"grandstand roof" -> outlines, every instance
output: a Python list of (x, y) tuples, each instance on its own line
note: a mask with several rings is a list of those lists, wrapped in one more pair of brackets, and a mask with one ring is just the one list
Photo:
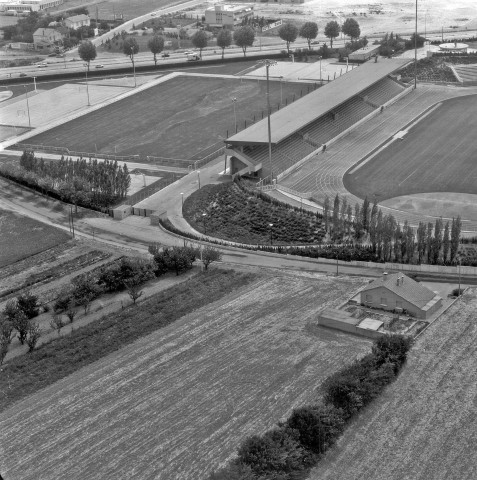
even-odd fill
[[(271, 115), (271, 142), (276, 144), (335, 108), (380, 80), (410, 62), (410, 60), (401, 58), (381, 59), (377, 62), (367, 62), (329, 83)], [(268, 142), (268, 136), (267, 117), (246, 129), (228, 138), (226, 143), (235, 144), (260, 144)]]

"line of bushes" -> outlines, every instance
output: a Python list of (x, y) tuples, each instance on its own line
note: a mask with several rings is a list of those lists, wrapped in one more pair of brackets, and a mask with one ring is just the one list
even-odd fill
[(225, 467), (211, 474), (207, 480), (292, 480), (304, 479), (308, 476), (310, 468), (314, 466), (328, 449), (334, 444), (351, 420), (365, 407), (382, 392), (384, 388), (394, 380), (402, 367), (412, 344), (412, 339), (401, 335), (390, 335), (375, 340), (371, 353), (327, 378), (322, 385), (323, 394), (323, 402), (315, 405), (309, 405), (294, 409), (290, 417), (262, 435), (253, 435), (244, 440), (238, 450), (236, 458)]

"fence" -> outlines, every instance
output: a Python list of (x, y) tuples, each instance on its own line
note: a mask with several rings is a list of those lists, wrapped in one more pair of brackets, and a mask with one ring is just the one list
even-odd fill
[(106, 154), (95, 152), (84, 152), (72, 151), (65, 147), (59, 147), (44, 145), (37, 145), (31, 144), (19, 143), (11, 146), (14, 148), (24, 150), (31, 150), (39, 152), (48, 153), (59, 153), (63, 155), (69, 156), (73, 156), (85, 158), (97, 158), (106, 160), (123, 161), (138, 161), (140, 157), (139, 155), (134, 155), (122, 156), (111, 154)]

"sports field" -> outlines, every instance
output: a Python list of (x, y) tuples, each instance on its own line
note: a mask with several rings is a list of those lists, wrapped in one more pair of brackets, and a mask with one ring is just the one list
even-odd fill
[[(266, 116), (266, 81), (244, 80), (230, 78), (183, 75), (158, 85), (29, 139), (29, 143), (66, 147), (74, 151), (110, 153), (121, 155), (148, 155), (182, 159), (189, 159), (211, 145), (217, 144), (217, 148), (223, 145), (222, 138), (232, 134), (235, 122), (233, 98), (236, 98), (235, 112), (239, 129), (262, 118), (262, 112)], [(282, 98), (283, 104), (308, 93), (314, 87), (303, 83), (293, 83), (270, 81), (270, 99), (274, 112)]]
[(351, 174), (347, 173), (343, 179), (346, 189), (361, 198), (377, 196), (378, 201), (409, 194), (437, 192), (452, 192), (477, 194), (477, 164), (476, 160), (477, 142), (477, 94), (444, 101), (440, 106), (418, 123), (404, 136), (403, 140), (396, 140), (392, 144)]
[(108, 479), (203, 480), (211, 470), (233, 457), (242, 440), (248, 435), (262, 433), (289, 415), (294, 407), (315, 401), (319, 395), (319, 386), (326, 376), (371, 350), (372, 340), (316, 326), (317, 311), (324, 306), (336, 306), (364, 284), (360, 278), (339, 278), (303, 273), (273, 271), (264, 273), (258, 280), (204, 307), (88, 366), (19, 402), (1, 413), (0, 443), (4, 447), (0, 461), (0, 470), (7, 479), (35, 480), (42, 478), (50, 480)]

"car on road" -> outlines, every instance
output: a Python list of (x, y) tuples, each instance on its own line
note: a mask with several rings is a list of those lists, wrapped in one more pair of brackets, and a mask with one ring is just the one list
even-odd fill
[(100, 69), (104, 68), (104, 65), (100, 64), (99, 64), (95, 66), (96, 69)]
[(188, 56), (186, 55), (191, 55), (195, 54), (195, 52), (187, 50), (187, 51), (184, 52), (185, 55)]
[(163, 52), (161, 56), (164, 58), (169, 57), (170, 57), (170, 54), (167, 52)]
[(152, 16), (156, 16), (156, 12), (152, 12), (151, 15)]
[(19, 74), (19, 77), (26, 77), (27, 75), (27, 74), (22, 72), (22, 73)]
[(45, 63), (41, 63), (37, 65), (37, 68), (46, 68), (47, 66), (47, 64)]

